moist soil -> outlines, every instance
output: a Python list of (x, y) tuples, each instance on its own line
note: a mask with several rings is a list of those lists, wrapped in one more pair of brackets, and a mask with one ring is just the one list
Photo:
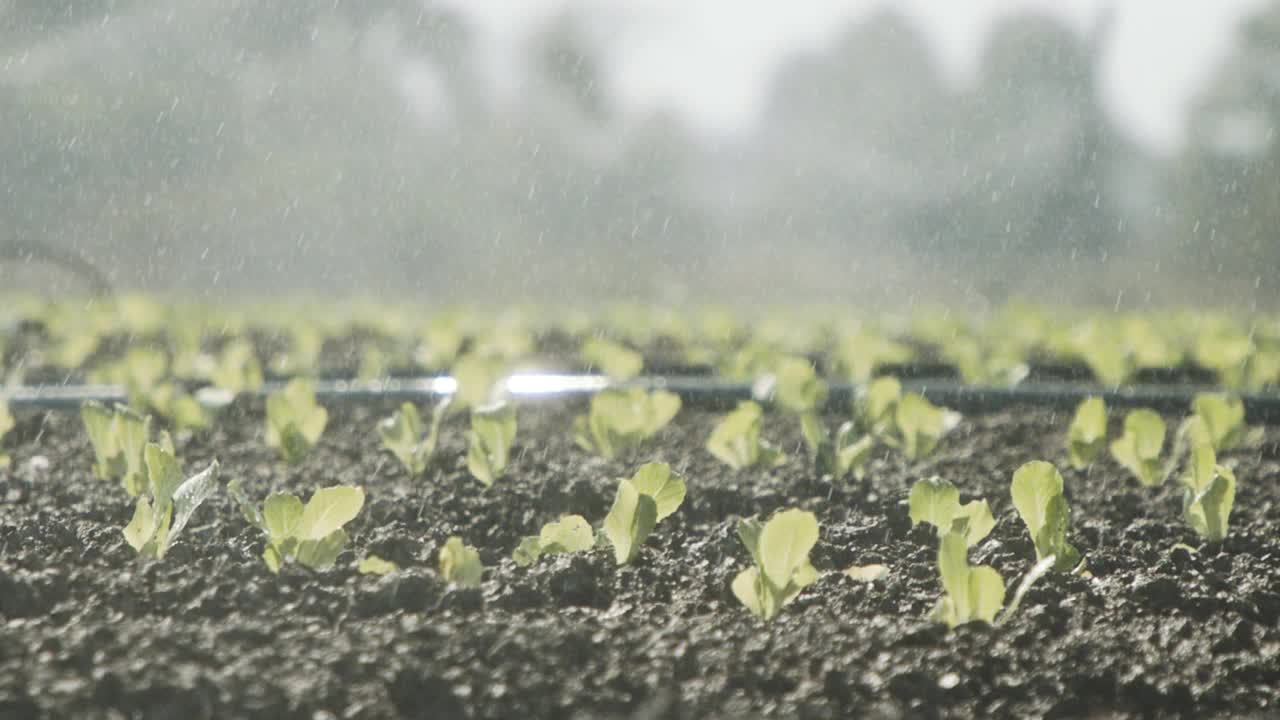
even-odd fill
[[(76, 413), (26, 414), (5, 442), (14, 462), (0, 481), (0, 718), (524, 718), (1275, 717), (1280, 708), (1280, 432), (1272, 428), (1226, 456), (1240, 478), (1229, 538), (1221, 547), (1205, 547), (1182, 520), (1176, 484), (1144, 489), (1108, 459), (1081, 473), (1067, 468), (1062, 440), (1070, 415), (1029, 409), (971, 416), (927, 460), (909, 464), (892, 450), (877, 451), (864, 482), (832, 482), (812, 471), (793, 419), (769, 414), (764, 434), (792, 455), (779, 469), (731, 471), (701, 448), (717, 416), (689, 408), (631, 460), (601, 460), (574, 446), (569, 427), (582, 406), (558, 402), (522, 406), (510, 472), (487, 490), (465, 472), (465, 418), (448, 421), (435, 464), (425, 478), (411, 478), (380, 445), (374, 426), (393, 406), (334, 407), (323, 439), (298, 467), (288, 467), (264, 446), (261, 403), (233, 405), (209, 433), (175, 437), (188, 475), (219, 458), (223, 481), (238, 478), (252, 497), (351, 482), (365, 487), (368, 502), (348, 529), (353, 539), (333, 570), (318, 573), (291, 566), (272, 576), (262, 562), (263, 539), (223, 492), (206, 501), (164, 562), (140, 562), (119, 534), (133, 508), (120, 486), (92, 477), (92, 451)], [(937, 473), (961, 487), (962, 499), (987, 498), (999, 522), (990, 537), (971, 552), (971, 562), (993, 564), (1012, 589), (1033, 563), (1034, 549), (1007, 495), (1013, 469), (1031, 459), (1050, 459), (1062, 467), (1072, 513), (1071, 541), (1086, 555), (1091, 577), (1052, 573), (1035, 585), (1010, 623), (997, 627), (976, 623), (950, 630), (928, 619), (939, 593), (933, 532), (909, 524), (905, 499), (911, 482)], [(618, 568), (609, 549), (547, 557), (528, 568), (509, 559), (519, 540), (564, 513), (579, 513), (598, 526), (611, 504), (617, 480), (648, 460), (665, 460), (688, 479), (688, 497), (679, 511), (659, 524), (633, 565)], [(812, 510), (822, 525), (812, 564), (825, 573), (770, 623), (753, 618), (730, 593), (730, 580), (750, 562), (734, 531), (735, 519), (791, 507)], [(488, 570), (478, 591), (446, 586), (435, 571), (438, 546), (454, 533), (477, 547)], [(383, 577), (360, 575), (355, 564), (368, 553), (393, 560), (401, 570)], [(869, 584), (839, 571), (872, 562), (888, 566), (888, 576)]]

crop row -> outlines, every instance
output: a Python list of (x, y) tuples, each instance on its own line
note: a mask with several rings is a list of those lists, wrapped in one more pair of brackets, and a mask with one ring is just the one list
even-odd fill
[[(292, 494), (273, 493), (260, 502), (248, 496), (236, 478), (221, 484), (218, 462), (185, 480), (168, 430), (154, 431), (152, 417), (127, 406), (108, 407), (90, 401), (80, 411), (95, 454), (94, 473), (104, 481), (115, 481), (133, 498), (134, 512), (122, 536), (140, 555), (161, 561), (205, 500), (223, 489), (233, 497), (246, 521), (263, 531), (263, 563), (273, 573), (289, 562), (324, 571), (338, 561), (349, 539), (343, 526), (359, 515), (365, 500), (362, 487), (338, 486), (317, 489), (306, 503)], [(1013, 614), (1027, 588), (1047, 572), (1089, 573), (1087, 559), (1069, 542), (1070, 516), (1062, 476), (1051, 463), (1032, 460), (1013, 474), (1009, 495), (1034, 545), (1037, 562), (1006, 605), (1005, 581), (993, 567), (968, 565), (968, 551), (990, 534), (996, 522), (984, 498), (961, 503), (958, 487), (940, 476), (917, 481), (909, 492), (910, 522), (935, 527), (938, 538), (937, 568), (944, 593), (935, 610), (935, 619), (952, 626), (972, 621), (999, 623)], [(1198, 394), (1188, 415), (1171, 436), (1161, 416), (1143, 408), (1127, 413), (1120, 436), (1108, 437), (1107, 410), (1099, 397), (1081, 402), (1064, 436), (1071, 463), (1082, 469), (1109, 457), (1145, 486), (1161, 485), (1175, 475), (1183, 487), (1183, 519), (1208, 544), (1226, 539), (1237, 483), (1232, 466), (1218, 462), (1218, 453), (1248, 440), (1241, 401), (1224, 394)], [(834, 429), (820, 412), (826, 388), (811, 367), (801, 365), (777, 376), (779, 417), (799, 424), (807, 464), (835, 483), (861, 479), (871, 450), (885, 447), (913, 461), (928, 455), (963, 418), (913, 393), (903, 393), (896, 378), (883, 377), (864, 387), (847, 418)], [(647, 463), (618, 484), (612, 509), (597, 525), (577, 514), (560, 517), (510, 550), (517, 565), (529, 565), (548, 555), (610, 547), (619, 566), (634, 561), (661, 520), (678, 511), (687, 493), (685, 480), (663, 463)], [(466, 468), (478, 482), (491, 487), (508, 473), (517, 425), (516, 410), (508, 403), (473, 403), (464, 394), (438, 403), (426, 418), (409, 402), (376, 425), (383, 445), (415, 478), (430, 472), (445, 415), (468, 412)], [(750, 562), (731, 583), (734, 595), (756, 616), (769, 620), (819, 576), (807, 558), (821, 531), (813, 513), (787, 508), (766, 520), (741, 520), (737, 530)], [(681, 410), (678, 395), (632, 388), (600, 391), (570, 429), (579, 447), (606, 457), (631, 458)], [(305, 379), (296, 379), (267, 399), (265, 441), (286, 463), (297, 464), (322, 438), (329, 418)], [(734, 470), (785, 463), (785, 453), (760, 437), (765, 414), (754, 401), (744, 401), (722, 417), (706, 439), (705, 450)], [(447, 581), (476, 585), (485, 572), (476, 549), (454, 536), (439, 549), (440, 572)], [(370, 555), (359, 562), (360, 572), (383, 574), (396, 571), (393, 563)], [(874, 580), (885, 568), (862, 566), (845, 571), (859, 580)], [(0, 447), (14, 420), (0, 403)]]
[(776, 371), (779, 364), (796, 355), (808, 359), (828, 381), (863, 383), (880, 374), (945, 373), (975, 384), (1012, 385), (1034, 373), (1087, 378), (1109, 385), (1172, 375), (1241, 391), (1280, 384), (1280, 317), (1259, 314), (1244, 316), (1207, 312), (1055, 312), (1027, 305), (1011, 305), (989, 314), (962, 317), (937, 308), (866, 314), (853, 309), (810, 308), (753, 315), (714, 309), (684, 310), (622, 306), (595, 312), (515, 306), (499, 312), (440, 309), (429, 312), (410, 305), (352, 302), (255, 304), (246, 308), (162, 301), (144, 296), (127, 296), (89, 304), (50, 303), (24, 297), (6, 301), (0, 321), (0, 369), (42, 381), (77, 376), (89, 381), (149, 386), (165, 382), (213, 384), (235, 390), (262, 377), (341, 375), (375, 379), (391, 374), (502, 372), (530, 366), (558, 370), (596, 370), (620, 379), (643, 373), (695, 372), (748, 382)]

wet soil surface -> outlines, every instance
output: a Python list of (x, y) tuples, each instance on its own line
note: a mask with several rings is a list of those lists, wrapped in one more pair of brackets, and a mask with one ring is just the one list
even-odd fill
[[(412, 480), (380, 446), (373, 424), (392, 407), (335, 408), (322, 442), (298, 468), (288, 468), (263, 445), (261, 408), (232, 408), (210, 434), (176, 438), (189, 474), (217, 456), (225, 479), (239, 478), (252, 496), (345, 483), (363, 484), (369, 498), (336, 569), (318, 574), (291, 566), (273, 577), (260, 559), (264, 540), (221, 492), (205, 504), (164, 562), (139, 562), (120, 534), (133, 508), (121, 488), (91, 476), (92, 451), (75, 413), (28, 414), (5, 442), (14, 463), (0, 478), (0, 717), (124, 718), (707, 718), (1277, 716), (1280, 705), (1280, 428), (1225, 456), (1240, 478), (1230, 536), (1222, 548), (1204, 547), (1182, 520), (1175, 486), (1144, 490), (1108, 459), (1084, 473), (1067, 469), (1061, 442), (1070, 415), (1030, 410), (968, 417), (931, 458), (911, 465), (889, 450), (876, 454), (867, 481), (831, 483), (810, 470), (793, 419), (770, 414), (765, 434), (792, 454), (787, 466), (732, 472), (701, 449), (716, 416), (687, 409), (633, 460), (605, 461), (575, 447), (568, 429), (578, 406), (524, 406), (509, 475), (487, 491), (465, 472), (464, 418), (451, 419), (429, 477)], [(998, 628), (976, 624), (949, 630), (928, 620), (940, 590), (934, 563), (936, 539), (926, 527), (911, 529), (904, 498), (912, 481), (937, 473), (960, 486), (963, 499), (988, 498), (999, 523), (970, 559), (999, 569), (1011, 589), (1032, 563), (1035, 551), (1007, 495), (1012, 470), (1031, 459), (1051, 459), (1064, 469), (1072, 514), (1071, 541), (1087, 555), (1093, 578), (1052, 573), (1032, 589), (1014, 620)], [(688, 478), (688, 499), (651, 535), (634, 565), (618, 568), (609, 549), (549, 557), (525, 569), (509, 559), (520, 539), (564, 513), (580, 513), (598, 526), (612, 501), (616, 479), (648, 460), (665, 460)], [(755, 620), (732, 596), (729, 582), (749, 561), (733, 530), (736, 518), (792, 507), (812, 510), (822, 523), (812, 560), (824, 574), (770, 624)], [(476, 545), (489, 569), (479, 591), (445, 586), (435, 571), (436, 548), (453, 533)], [(384, 577), (359, 575), (354, 565), (369, 552), (396, 561), (402, 570)], [(864, 584), (838, 572), (853, 564), (887, 564), (887, 578)]]

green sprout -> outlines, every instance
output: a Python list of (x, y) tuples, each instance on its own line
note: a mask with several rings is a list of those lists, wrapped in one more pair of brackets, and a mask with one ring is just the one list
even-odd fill
[(383, 576), (395, 572), (399, 569), (397, 564), (391, 561), (386, 560), (377, 555), (371, 554), (362, 559), (357, 566), (357, 571), (361, 574)]
[(777, 361), (774, 372), (774, 400), (782, 409), (795, 414), (801, 415), (820, 410), (825, 402), (828, 394), (827, 384), (818, 375), (812, 363), (803, 357), (786, 356)]
[(886, 364), (909, 362), (913, 356), (912, 348), (865, 329), (855, 334), (842, 339), (837, 348), (837, 358), (851, 380), (857, 383), (867, 383), (879, 367)]
[(301, 378), (294, 378), (281, 390), (270, 395), (266, 402), (267, 427), (266, 434), (266, 446), (277, 449), (288, 465), (297, 465), (316, 443), (324, 430), (328, 419), (327, 411), (316, 403), (314, 392), (310, 382)]
[[(9, 404), (6, 398), (0, 396), (0, 443), (2, 443), (4, 438), (16, 425), (15, 420), (9, 409)], [(9, 454), (0, 450), (0, 470), (9, 467), (11, 463), (11, 459)]]
[(598, 368), (608, 377), (615, 380), (626, 380), (639, 375), (643, 368), (643, 355), (619, 343), (601, 337), (592, 337), (584, 342), (581, 352), (582, 357), (589, 367)]
[(246, 339), (238, 338), (225, 344), (221, 350), (215, 363), (208, 374), (213, 385), (234, 395), (251, 392), (257, 392), (264, 383), (263, 372), (252, 345)]
[(666, 391), (647, 392), (639, 388), (603, 390), (592, 397), (589, 415), (578, 417), (574, 423), (575, 440), (580, 447), (609, 459), (634, 452), (642, 442), (666, 426), (679, 411), (681, 404), (679, 396)]
[(488, 488), (505, 473), (508, 462), (509, 454), (517, 429), (516, 410), (508, 403), (474, 408), (471, 413), (471, 428), (467, 435), (469, 446), (466, 465), (473, 476)]
[(1097, 396), (1084, 399), (1077, 407), (1067, 435), (1067, 446), (1072, 466), (1079, 470), (1091, 465), (1106, 447), (1107, 421), (1105, 401)]
[(766, 620), (773, 619), (783, 606), (795, 598), (803, 589), (817, 580), (819, 576), (807, 557), (819, 538), (819, 526), (816, 518), (812, 513), (794, 509), (778, 512), (765, 524), (753, 519), (739, 521), (737, 530), (740, 539), (751, 555), (753, 566), (740, 572), (732, 582), (732, 592), (755, 617)]
[(324, 570), (332, 566), (350, 538), (343, 527), (357, 516), (364, 505), (365, 495), (361, 487), (342, 485), (316, 490), (305, 506), (296, 495), (276, 493), (268, 496), (260, 509), (247, 498), (238, 480), (232, 480), (227, 489), (236, 500), (246, 520), (264, 532), (268, 539), (262, 558), (272, 573), (278, 573), (281, 566), (287, 562), (295, 562), (314, 570)]
[(991, 624), (1003, 606), (1006, 591), (1003, 579), (995, 569), (989, 566), (970, 566), (967, 557), (968, 544), (962, 535), (955, 533), (946, 533), (941, 539), (937, 556), (939, 572), (945, 594), (936, 605), (933, 615), (934, 619), (952, 628), (974, 621), (981, 621)]
[(897, 378), (890, 376), (875, 379), (865, 387), (860, 388), (854, 403), (854, 423), (860, 431), (878, 437), (885, 437), (892, 433), (895, 425), (894, 417), (898, 404), (902, 397), (901, 383)]
[(1157, 486), (1163, 483), (1166, 475), (1159, 459), (1165, 442), (1166, 427), (1164, 421), (1157, 413), (1148, 409), (1137, 409), (1128, 413), (1124, 422), (1124, 434), (1110, 444), (1110, 450), (1113, 457), (1118, 463), (1127, 469), (1145, 486)]
[(1192, 439), (1190, 469), (1184, 477), (1183, 514), (1185, 520), (1202, 538), (1212, 543), (1221, 543), (1227, 535), (1229, 518), (1234, 503), (1236, 483), (1235, 475), (1230, 469), (1217, 463), (1210, 431), (1200, 416), (1194, 416), (1188, 420), (1188, 436)]
[(507, 364), (502, 360), (474, 353), (470, 353), (457, 358), (450, 372), (458, 386), (453, 398), (456, 406), (460, 408), (467, 408), (486, 405), (497, 400), (501, 382)]
[(99, 478), (106, 480), (118, 478), (130, 496), (135, 498), (146, 486), (146, 468), (144, 458), (144, 448), (151, 437), (151, 416), (143, 416), (128, 407), (118, 406), (110, 410), (96, 401), (86, 401), (81, 408), (81, 415), (96, 456), (94, 471)]
[(657, 523), (677, 510), (682, 503), (686, 493), (686, 485), (682, 477), (672, 472), (666, 463), (649, 463), (640, 467), (633, 478), (620, 480), (614, 503), (603, 524), (603, 532), (613, 546), (617, 563), (621, 565), (630, 563), (637, 555), (640, 547)]
[(853, 421), (844, 421), (836, 431), (834, 439), (829, 435), (820, 418), (813, 414), (800, 415), (802, 435), (808, 447), (812, 447), (817, 471), (824, 475), (830, 475), (837, 479), (843, 478), (852, 473), (859, 481), (865, 476), (865, 466), (875, 445), (875, 438), (869, 434), (859, 435)]
[(1199, 393), (1193, 398), (1192, 407), (1194, 414), (1202, 419), (1214, 451), (1220, 452), (1234, 448), (1244, 439), (1247, 429), (1244, 421), (1245, 413), (1243, 403), (1239, 398), (1215, 393)]
[(1250, 336), (1235, 328), (1217, 327), (1202, 331), (1197, 338), (1194, 348), (1195, 361), (1201, 366), (1216, 372), (1221, 383), (1228, 388), (1240, 388), (1245, 381), (1250, 360), (1256, 349), (1253, 341)]
[(933, 525), (940, 537), (952, 533), (958, 534), (965, 539), (967, 546), (972, 547), (986, 538), (994, 527), (995, 521), (986, 500), (975, 500), (961, 505), (957, 488), (947, 480), (935, 476), (928, 479), (917, 481), (912, 487), (909, 494), (909, 515), (913, 527), (922, 522)]
[(759, 404), (749, 399), (739, 403), (736, 409), (724, 417), (713, 430), (706, 443), (706, 449), (715, 457), (736, 470), (758, 466), (773, 467), (786, 462), (786, 455), (760, 438), (763, 421), (763, 411)]
[(170, 422), (174, 428), (195, 430), (207, 428), (210, 423), (209, 413), (193, 395), (187, 392), (178, 384), (171, 382), (162, 382), (151, 388), (144, 401), (145, 405)]
[(1032, 461), (1021, 466), (1013, 475), (1011, 486), (1011, 494), (1014, 506), (1027, 527), (1033, 541), (1038, 561), (1051, 556), (1056, 558), (1054, 568), (1060, 571), (1070, 571), (1077, 567), (1081, 560), (1079, 552), (1065, 540), (1069, 522), (1069, 510), (1063, 491), (1063, 477), (1051, 463), (1040, 461)]
[(539, 535), (525, 537), (513, 553), (513, 558), (518, 565), (525, 566), (535, 563), (542, 555), (564, 553), (575, 553), (589, 550), (595, 545), (596, 539), (590, 524), (581, 515), (567, 515), (558, 520), (544, 524)]
[(960, 414), (935, 406), (922, 396), (915, 393), (908, 393), (901, 398), (894, 411), (895, 439), (907, 460), (913, 461), (926, 456), (933, 452), (941, 438), (960, 423)]
[(470, 588), (479, 587), (485, 569), (476, 548), (466, 545), (458, 536), (450, 536), (440, 548), (438, 556), (440, 574), (447, 582)]
[(216, 491), (219, 466), (216, 459), (203, 471), (183, 481), (179, 464), (172, 451), (154, 443), (147, 443), (144, 452), (148, 478), (147, 487), (149, 497), (139, 495), (132, 519), (122, 531), (125, 540), (141, 556), (161, 559), (186, 526), (195, 510)]
[(416, 477), (424, 473), (437, 447), (440, 427), (450, 402), (448, 398), (437, 403), (433, 411), (429, 429), (424, 429), (420, 414), (412, 403), (405, 402), (397, 412), (378, 423), (378, 430), (384, 447), (392, 452), (409, 474)]

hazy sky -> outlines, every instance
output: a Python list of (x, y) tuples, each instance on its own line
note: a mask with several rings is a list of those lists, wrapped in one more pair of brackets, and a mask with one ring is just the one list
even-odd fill
[(678, 108), (696, 128), (715, 133), (735, 131), (753, 122), (772, 72), (788, 53), (821, 46), (843, 29), (845, 22), (892, 4), (916, 19), (957, 83), (971, 76), (987, 30), (995, 19), (1010, 11), (1032, 8), (1055, 14), (1084, 30), (1106, 9), (1115, 10), (1113, 33), (1107, 45), (1103, 81), (1106, 103), (1123, 127), (1152, 148), (1170, 150), (1181, 139), (1184, 109), (1230, 45), (1232, 32), (1243, 15), (1261, 5), (1264, 0), (897, 0), (788, 0), (484, 0), (450, 0), (477, 20), (487, 37), (497, 63), (514, 56), (509, 51), (539, 22), (571, 2), (600, 11), (599, 35), (609, 48), (616, 90), (624, 104), (639, 110), (663, 105)]

